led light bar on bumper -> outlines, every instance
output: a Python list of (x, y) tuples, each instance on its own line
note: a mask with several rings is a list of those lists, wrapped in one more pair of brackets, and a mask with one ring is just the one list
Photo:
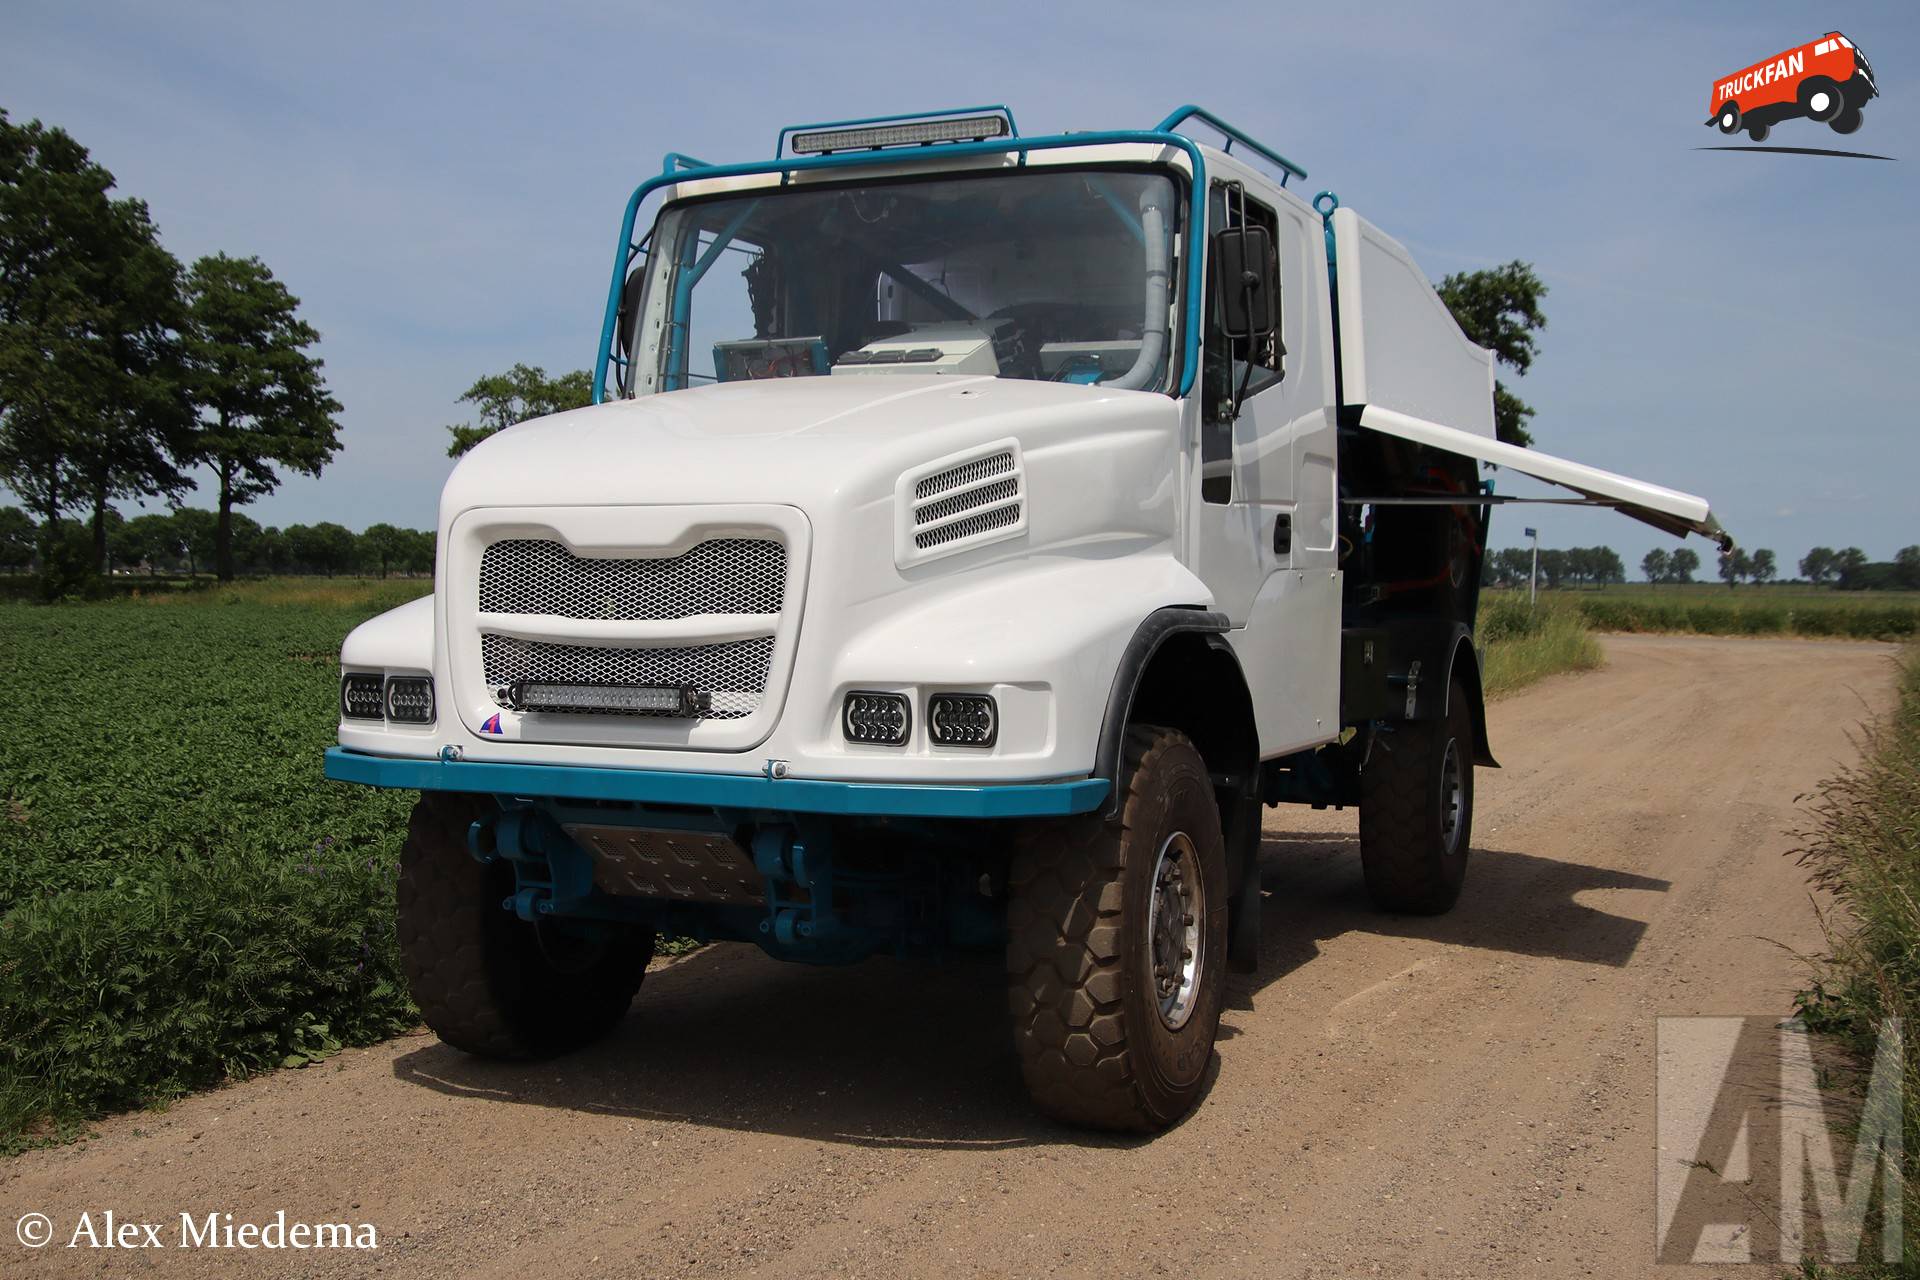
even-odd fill
[(383, 716), (383, 677), (376, 673), (349, 673), (342, 677), (340, 700), (342, 714), (344, 718), (380, 720)]
[(910, 123), (802, 132), (792, 135), (791, 150), (797, 154), (818, 154), (850, 150), (878, 149), (883, 147), (980, 140), (1008, 136), (1008, 121), (1000, 115), (982, 115)]
[(843, 707), (842, 723), (844, 735), (849, 742), (878, 745), (899, 746), (907, 741), (911, 723), (910, 704), (905, 696), (893, 693), (854, 690), (847, 695)]
[(992, 697), (985, 695), (953, 693), (936, 693), (929, 700), (929, 734), (933, 742), (940, 745), (988, 748), (994, 745), (997, 735), (997, 709)]
[(513, 709), (534, 712), (657, 716), (675, 718), (693, 718), (710, 709), (711, 695), (690, 685), (652, 686), (520, 681), (507, 688), (504, 702)]

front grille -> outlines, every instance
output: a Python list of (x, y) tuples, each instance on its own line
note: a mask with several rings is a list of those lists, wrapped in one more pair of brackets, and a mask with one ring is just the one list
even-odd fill
[(560, 542), (549, 540), (506, 540), (488, 546), (481, 562), (478, 609), (484, 613), (549, 615), (582, 620), (649, 621), (679, 619), (702, 614), (777, 614), (782, 610), (788, 558), (784, 544), (772, 540), (727, 538), (704, 541), (675, 557), (578, 557)]
[(481, 639), (483, 664), (487, 685), (496, 689), (524, 680), (565, 683), (654, 686), (690, 685), (711, 695), (711, 704), (703, 719), (738, 719), (752, 714), (760, 705), (765, 690), (774, 647), (774, 636), (716, 644), (670, 647), (610, 647), (549, 643), (483, 632)]

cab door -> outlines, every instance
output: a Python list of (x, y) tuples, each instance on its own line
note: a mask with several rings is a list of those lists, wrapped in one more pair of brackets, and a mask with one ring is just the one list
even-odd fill
[(1336, 427), (1332, 406), (1331, 335), (1325, 252), (1319, 218), (1303, 205), (1278, 193), (1264, 199), (1256, 176), (1215, 183), (1208, 202), (1210, 234), (1246, 223), (1267, 229), (1275, 245), (1279, 329), (1270, 341), (1230, 339), (1222, 328), (1217, 279), (1209, 278), (1197, 412), (1193, 533), (1196, 569), (1234, 628), (1229, 635), (1250, 688), (1263, 759), (1329, 740), (1338, 734), (1340, 591), (1337, 548)]

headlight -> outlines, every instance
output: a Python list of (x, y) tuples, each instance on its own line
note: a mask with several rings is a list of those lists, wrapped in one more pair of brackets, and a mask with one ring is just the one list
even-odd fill
[(854, 691), (846, 696), (842, 713), (843, 732), (849, 742), (895, 746), (903, 745), (908, 739), (911, 721), (910, 704), (905, 696), (894, 693), (866, 691)]
[(432, 680), (427, 677), (392, 677), (385, 684), (385, 705), (387, 717), (396, 723), (431, 724), (435, 717), (435, 704)]
[(993, 699), (987, 695), (952, 693), (935, 693), (929, 701), (929, 734), (933, 742), (942, 745), (986, 748), (993, 745), (997, 736), (997, 709)]
[(380, 720), (383, 714), (383, 679), (377, 673), (348, 673), (342, 679), (340, 699), (342, 715), (347, 718)]

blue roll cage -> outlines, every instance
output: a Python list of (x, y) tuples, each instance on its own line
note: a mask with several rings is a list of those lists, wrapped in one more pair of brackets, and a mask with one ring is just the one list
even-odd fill
[[(620, 304), (627, 275), (646, 242), (633, 237), (640, 207), (651, 194), (684, 181), (778, 174), (783, 186), (791, 173), (1016, 153), (1023, 167), (1030, 151), (1124, 144), (1143, 144), (1177, 148), (1188, 155), (1192, 171), (1186, 263), (1201, 262), (1204, 227), (1205, 161), (1199, 145), (1175, 129), (1196, 119), (1223, 134), (1227, 154), (1236, 142), (1278, 167), (1283, 188), (1290, 177), (1306, 178), (1306, 171), (1205, 109), (1189, 103), (1173, 111), (1151, 129), (1021, 137), (1008, 108), (998, 105), (787, 126), (780, 131), (774, 159), (722, 165), (708, 164), (678, 152), (667, 152), (660, 173), (638, 185), (625, 206), (594, 368), (592, 399), (595, 404), (604, 402), (609, 364), (626, 367), (629, 359), (614, 350)], [(805, 156), (785, 156), (785, 144), (793, 134), (805, 131), (862, 127), (992, 113), (1005, 117), (1008, 135), (979, 141), (932, 143)], [(1204, 282), (1198, 271), (1186, 272), (1179, 397), (1190, 393), (1197, 375)]]

